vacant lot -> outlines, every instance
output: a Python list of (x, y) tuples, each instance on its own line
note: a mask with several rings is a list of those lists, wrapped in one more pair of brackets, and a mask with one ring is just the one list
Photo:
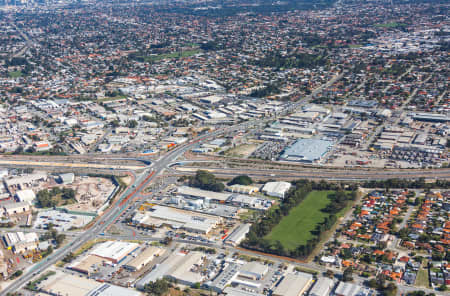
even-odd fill
[(232, 148), (225, 152), (225, 155), (229, 156), (238, 157), (242, 157), (246, 158), (249, 156), (257, 149), (258, 145), (256, 144), (245, 144)]
[[(328, 196), (334, 192), (332, 191), (312, 191), (299, 205), (291, 210), (288, 216), (284, 217), (281, 221), (265, 238), (274, 241), (279, 240), (285, 248), (291, 250), (296, 248), (300, 245), (304, 245), (307, 241), (313, 237), (311, 231), (315, 229), (316, 225), (324, 221), (325, 217), (330, 215), (321, 211), (324, 208), (331, 202)], [(347, 208), (340, 212), (337, 216), (343, 215)]]

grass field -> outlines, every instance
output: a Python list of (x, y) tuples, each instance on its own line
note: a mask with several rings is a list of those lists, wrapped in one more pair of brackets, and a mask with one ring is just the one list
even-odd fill
[[(333, 193), (333, 191), (312, 191), (299, 205), (291, 210), (288, 216), (284, 217), (278, 225), (274, 227), (270, 233), (264, 237), (267, 239), (275, 241), (278, 240), (282, 243), (285, 248), (291, 250), (296, 248), (300, 245), (306, 244), (307, 241), (313, 237), (311, 231), (315, 229), (316, 225), (324, 221), (325, 217), (330, 215), (321, 211), (321, 209), (325, 208), (330, 202), (328, 195)], [(342, 216), (349, 207), (349, 205), (336, 215), (339, 217)]]
[(232, 148), (225, 152), (225, 155), (229, 156), (240, 157), (247, 157), (251, 155), (258, 147), (258, 145), (256, 144), (244, 144), (236, 147)]
[(198, 49), (192, 49), (194, 50), (189, 50), (180, 52), (176, 52), (161, 54), (152, 56), (148, 56), (143, 59), (147, 62), (150, 61), (158, 61), (166, 59), (179, 58), (189, 57), (199, 53), (202, 51)]
[(418, 272), (416, 280), (415, 285), (419, 287), (424, 287), (429, 288), (429, 280), (428, 273), (427, 269), (425, 269), (421, 268)]
[(22, 72), (20, 71), (12, 71), (14, 72), (9, 72), (9, 77), (12, 78), (17, 78), (22, 76)]
[(378, 24), (374, 25), (377, 27), (386, 28), (392, 28), (403, 27), (407, 25), (403, 23), (391, 22), (390, 23), (386, 23)]

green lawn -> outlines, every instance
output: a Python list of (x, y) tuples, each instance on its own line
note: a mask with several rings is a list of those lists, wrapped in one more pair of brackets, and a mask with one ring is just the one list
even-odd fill
[(158, 61), (166, 59), (179, 58), (188, 57), (192, 56), (201, 52), (201, 50), (199, 49), (192, 49), (194, 50), (189, 50), (181, 52), (176, 52), (161, 54), (152, 56), (148, 56), (144, 58), (146, 62), (151, 61)]
[(403, 23), (391, 22), (389, 23), (378, 24), (374, 25), (377, 27), (388, 28), (392, 28), (403, 27), (407, 25)]
[(118, 95), (120, 96), (110, 97), (105, 97), (101, 99), (99, 99), (96, 101), (103, 102), (108, 102), (118, 100), (125, 99), (128, 97), (124, 95)]
[(12, 71), (14, 72), (9, 72), (9, 77), (12, 78), (17, 78), (22, 76), (22, 72), (20, 71)]
[(422, 268), (418, 271), (416, 280), (415, 285), (419, 287), (424, 287), (429, 288), (429, 283), (428, 270)]
[[(326, 197), (334, 191), (312, 191), (299, 205), (291, 210), (288, 216), (284, 217), (278, 225), (274, 227), (270, 233), (264, 237), (267, 239), (275, 241), (278, 240), (282, 243), (285, 248), (291, 250), (296, 248), (300, 245), (307, 244), (305, 243), (314, 236), (310, 232), (315, 229), (316, 225), (324, 221), (325, 217), (329, 216), (329, 214), (322, 212), (321, 209), (325, 208), (331, 201)], [(349, 207), (349, 206), (337, 214), (338, 217), (342, 216)]]

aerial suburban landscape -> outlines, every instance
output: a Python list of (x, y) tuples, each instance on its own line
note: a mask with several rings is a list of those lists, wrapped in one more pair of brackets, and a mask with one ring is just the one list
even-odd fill
[(443, 0), (132, 0), (0, 0), (0, 296), (222, 296), (396, 296), (450, 295), (450, 2)]

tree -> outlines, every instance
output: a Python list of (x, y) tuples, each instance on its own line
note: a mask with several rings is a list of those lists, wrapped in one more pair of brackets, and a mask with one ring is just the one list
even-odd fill
[(397, 293), (397, 287), (394, 283), (390, 283), (383, 289), (381, 294), (387, 296), (395, 296)]
[(332, 279), (334, 278), (334, 272), (333, 271), (328, 269), (325, 274), (326, 276)]
[(55, 238), (55, 240), (58, 248), (62, 243), (63, 243), (66, 237), (65, 234), (57, 234)]
[(197, 282), (193, 284), (192, 287), (192, 288), (196, 289), (200, 289), (201, 285), (199, 282)]
[(345, 269), (343, 273), (343, 281), (346, 282), (353, 281), (353, 268), (351, 267), (349, 267)]
[(230, 185), (229, 186), (237, 184), (242, 185), (250, 185), (254, 182), (253, 181), (249, 176), (245, 175), (242, 175), (235, 177), (226, 185)]
[(148, 293), (150, 295), (159, 296), (163, 295), (168, 292), (170, 287), (170, 283), (167, 280), (163, 279), (159, 279), (154, 282), (151, 282), (145, 285), (144, 287), (144, 291)]
[(220, 192), (224, 190), (224, 184), (220, 182), (218, 182), (213, 174), (207, 171), (203, 170), (198, 170), (195, 176), (190, 178), (190, 186), (196, 187), (201, 189), (214, 191), (216, 192)]
[(66, 263), (70, 263), (75, 257), (73, 253), (71, 252), (70, 252), (61, 260)]
[(136, 128), (138, 126), (138, 122), (135, 120), (129, 120), (127, 123), (127, 127), (132, 128)]

